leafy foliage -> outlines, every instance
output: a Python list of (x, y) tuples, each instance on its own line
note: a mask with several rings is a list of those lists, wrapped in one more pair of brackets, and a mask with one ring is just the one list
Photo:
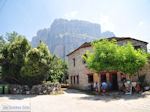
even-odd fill
[(121, 71), (127, 74), (132, 75), (138, 71), (138, 70), (144, 66), (147, 61), (147, 54), (141, 50), (135, 50), (131, 43), (129, 43), (123, 46), (119, 46), (116, 41), (117, 40), (112, 40), (110, 41), (106, 39), (103, 40), (95, 41), (92, 43), (93, 49), (94, 50), (91, 54), (91, 52), (87, 52), (87, 57), (83, 56), (83, 57), (86, 61), (88, 67), (93, 70), (97, 72), (104, 71)]
[(37, 48), (31, 48), (31, 46), (27, 40), (26, 41), (25, 37), (14, 32), (12, 33), (7, 33), (6, 37), (5, 35), (6, 42), (5, 43), (2, 39), (4, 38), (0, 38), (0, 42), (4, 42), (4, 44), (1, 48), (1, 56), (2, 74), (2, 79), (10, 83), (26, 84), (30, 86), (41, 83), (44, 81), (59, 82), (60, 82), (66, 77), (67, 69), (67, 65), (59, 58), (50, 54), (50, 52), (47, 46), (42, 42), (40, 42)]
[(1, 75), (2, 69), (1, 64), (2, 62), (1, 63), (2, 57), (2, 50), (5, 44), (5, 40), (4, 40), (3, 36), (0, 36), (0, 77), (1, 79)]
[(26, 84), (31, 85), (38, 84), (47, 79), (48, 75), (49, 67), (49, 63), (48, 65), (49, 59), (47, 58), (48, 56), (46, 55), (44, 56), (43, 52), (36, 48), (32, 48), (34, 49), (29, 50), (25, 59), (25, 65), (23, 66), (21, 71), (23, 79), (25, 79), (24, 82)]
[(147, 56), (147, 54), (143, 51), (139, 49), (140, 50), (135, 50), (132, 44), (130, 43), (129, 43), (124, 46), (120, 47), (120, 51), (119, 53), (122, 52), (122, 56), (121, 54), (120, 56), (120, 61), (122, 61), (122, 64), (120, 64), (120, 68), (119, 68), (122, 72), (127, 73), (130, 75), (132, 75), (137, 72), (138, 72), (138, 70), (144, 66), (147, 62), (148, 61)]
[(1, 51), (2, 50), (5, 43), (5, 41), (3, 37), (4, 36), (0, 36), (0, 53)]
[(148, 58), (149, 60), (150, 58), (150, 53), (147, 54)]
[(65, 82), (68, 76), (67, 69), (67, 64), (59, 58), (54, 55), (52, 59), (53, 61), (51, 64), (51, 68), (49, 72), (49, 79), (47, 79), (53, 82)]
[(19, 35), (17, 32), (14, 32), (10, 33), (6, 33), (6, 36), (4, 37), (8, 42), (12, 42), (17, 38), (23, 37), (21, 36), (23, 35)]
[(24, 59), (26, 55), (26, 54), (31, 47), (28, 42), (25, 38), (24, 36), (18, 35), (18, 37), (13, 39), (12, 41), (6, 44), (2, 50), (2, 75), (3, 79), (7, 81), (7, 82), (14, 83), (14, 82), (16, 83), (20, 83), (20, 81), (19, 81), (21, 77), (20, 76), (21, 67), (24, 65)]

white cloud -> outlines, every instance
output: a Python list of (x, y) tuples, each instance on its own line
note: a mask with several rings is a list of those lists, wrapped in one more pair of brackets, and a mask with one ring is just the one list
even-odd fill
[(144, 22), (142, 21), (141, 20), (138, 24), (139, 27), (144, 25)]
[(108, 30), (113, 31), (115, 30), (115, 26), (112, 21), (110, 17), (108, 16), (101, 15), (100, 18), (100, 23), (102, 27), (103, 32), (104, 31)]
[(77, 17), (78, 13), (78, 11), (72, 11), (67, 13), (63, 16), (67, 19), (75, 19)]

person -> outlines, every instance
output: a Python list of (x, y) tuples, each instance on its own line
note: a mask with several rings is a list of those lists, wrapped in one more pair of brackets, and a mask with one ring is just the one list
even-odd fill
[(126, 93), (124, 94), (128, 94), (131, 95), (132, 93), (132, 85), (130, 80), (129, 80), (127, 81), (126, 81), (125, 85), (126, 89)]
[(93, 91), (93, 84), (91, 82), (90, 87), (91, 91)]
[(96, 81), (94, 84), (94, 88), (97, 93), (98, 91), (98, 83)]
[(121, 87), (121, 92), (125, 93), (126, 92), (126, 88), (124, 82)]
[(138, 94), (141, 90), (140, 84), (137, 84), (135, 88), (135, 89)]
[(121, 80), (124, 84), (125, 83), (127, 79), (126, 78), (125, 74), (121, 74)]
[(101, 86), (102, 92), (104, 92), (105, 93), (107, 89), (108, 86), (106, 82), (102, 82)]
[(112, 90), (112, 83), (110, 82), (108, 82), (108, 89), (111, 90)]

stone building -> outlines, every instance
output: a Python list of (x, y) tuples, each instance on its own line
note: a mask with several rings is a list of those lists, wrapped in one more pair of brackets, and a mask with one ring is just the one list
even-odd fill
[[(73, 87), (85, 90), (89, 89), (92, 84), (96, 83), (98, 84), (98, 88), (101, 88), (99, 87), (101, 83), (101, 82), (105, 81), (107, 82), (111, 82), (112, 84), (112, 89), (114, 90), (118, 90), (119, 86), (120, 81), (121, 83), (121, 78), (125, 76), (121, 73), (115, 71), (110, 73), (104, 72), (99, 73), (101, 74), (93, 73), (86, 67), (86, 63), (85, 62), (82, 58), (83, 55), (85, 55), (86, 51), (92, 51), (92, 47), (90, 43), (85, 42), (79, 47), (67, 55), (68, 57), (69, 71), (69, 83), (71, 87)], [(135, 49), (139, 49), (139, 48), (144, 50), (147, 51), (147, 45), (148, 43), (143, 41), (128, 37), (112, 37), (107, 39), (110, 39), (108, 40), (115, 39), (116, 39), (118, 44), (120, 45), (124, 45), (128, 43), (126, 42), (131, 42), (135, 48)], [(146, 77), (150, 79), (150, 72), (149, 65), (147, 65), (140, 71), (144, 71), (144, 73), (148, 76)], [(140, 72), (141, 76), (143, 72)], [(135, 76), (135, 78), (133, 80), (137, 78)]]

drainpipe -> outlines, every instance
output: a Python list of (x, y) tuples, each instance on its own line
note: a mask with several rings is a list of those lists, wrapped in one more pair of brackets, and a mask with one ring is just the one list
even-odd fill
[(137, 72), (138, 76), (138, 82), (139, 80), (139, 76), (140, 78), (139, 73), (139, 71)]
[(101, 90), (100, 86), (101, 84), (101, 73), (98, 73), (98, 80), (99, 78), (98, 83), (98, 92), (102, 91)]

